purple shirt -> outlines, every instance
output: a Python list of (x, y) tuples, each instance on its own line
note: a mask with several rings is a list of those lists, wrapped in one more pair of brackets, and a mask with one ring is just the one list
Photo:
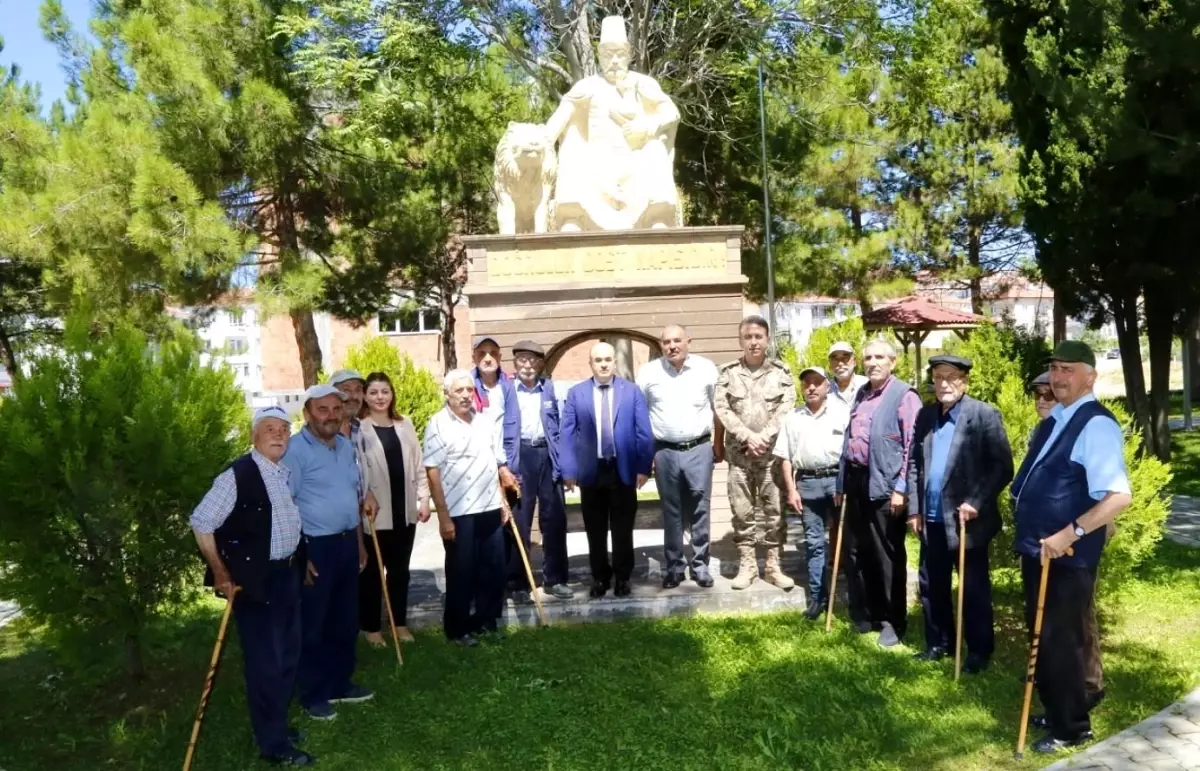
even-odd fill
[[(865, 466), (869, 463), (869, 447), (871, 422), (875, 411), (882, 401), (882, 396), (887, 387), (896, 379), (891, 375), (880, 389), (867, 391), (864, 397), (858, 400), (852, 407), (846, 456), (847, 460), (852, 463)], [(902, 432), (903, 454), (900, 466), (901, 470), (892, 489), (904, 495), (907, 491), (906, 473), (916, 418), (922, 404), (917, 394), (910, 390), (902, 397), (898, 410), (899, 424)]]

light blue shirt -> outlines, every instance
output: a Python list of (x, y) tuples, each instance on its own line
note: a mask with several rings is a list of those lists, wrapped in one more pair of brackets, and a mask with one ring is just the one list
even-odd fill
[(540, 380), (532, 389), (527, 388), (523, 383), (518, 380), (515, 385), (516, 394), (521, 418), (521, 428), (520, 437), (523, 442), (541, 442), (546, 438), (542, 421), (542, 400), (543, 384)]
[(933, 522), (942, 521), (941, 501), (941, 492), (944, 485), (945, 471), (951, 445), (956, 431), (957, 419), (961, 411), (961, 399), (946, 413), (939, 412), (937, 420), (938, 424), (932, 438), (932, 449), (926, 486), (925, 504), (927, 520)]
[(332, 448), (313, 435), (307, 426), (289, 440), (288, 449), (281, 461), (290, 471), (289, 486), (299, 509), (304, 534), (308, 536), (331, 535), (355, 528), (359, 525), (360, 475), (355, 450), (350, 440), (338, 433)]
[[(1090, 497), (1094, 500), (1102, 500), (1108, 492), (1127, 493), (1131, 491), (1124, 460), (1124, 437), (1119, 424), (1105, 416), (1097, 416), (1089, 420), (1076, 441), (1070, 455), (1070, 460), (1083, 466), (1086, 470)], [(1067, 424), (1082, 405), (1096, 400), (1094, 394), (1087, 394), (1068, 407), (1058, 404), (1052, 409), (1049, 417), (1055, 421), (1050, 437), (1043, 446), (1031, 469), (1040, 463)]]

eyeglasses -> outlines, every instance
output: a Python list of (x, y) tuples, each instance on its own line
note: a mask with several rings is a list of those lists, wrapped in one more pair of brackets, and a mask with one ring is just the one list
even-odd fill
[(1040, 401), (1056, 401), (1055, 397), (1051, 389), (1038, 389), (1036, 393), (1036, 399)]

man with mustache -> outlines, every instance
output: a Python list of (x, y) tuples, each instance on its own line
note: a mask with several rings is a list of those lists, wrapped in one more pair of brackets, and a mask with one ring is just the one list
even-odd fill
[(1035, 726), (1044, 726), (1049, 733), (1034, 744), (1032, 750), (1049, 755), (1092, 739), (1089, 713), (1095, 702), (1088, 694), (1088, 622), (1094, 611), (1094, 596), (1098, 565), (1106, 542), (1106, 528), (1131, 503), (1131, 490), (1124, 462), (1124, 436), (1114, 416), (1097, 401), (1092, 391), (1096, 378), (1094, 353), (1084, 342), (1067, 340), (1058, 345), (1050, 358), (1049, 382), (1058, 403), (1035, 431), (1025, 458), (1009, 492), (1015, 499), (1016, 532), (1014, 546), (1021, 559), (1027, 625), (1033, 630), (1043, 558), (1049, 560), (1049, 572), (1035, 682), (1046, 713), (1033, 719)]
[(253, 449), (216, 477), (212, 486), (191, 516), (190, 522), (199, 547), (209, 569), (206, 578), (220, 596), (231, 597), (239, 591), (233, 610), (243, 653), (246, 696), (254, 736), (262, 758), (278, 765), (311, 766), (316, 759), (294, 746), (300, 741), (299, 733), (288, 728), (288, 708), (293, 693), (301, 646), (301, 588), (303, 560), (298, 550), (301, 542), (301, 518), (288, 485), (289, 470), (280, 463), (289, 443), (290, 425), (287, 413), (277, 405), (256, 410), (252, 422)]
[(684, 557), (683, 534), (685, 527), (690, 531), (693, 556), (690, 565), (691, 577), (701, 588), (713, 587), (713, 580), (709, 572), (709, 508), (714, 458), (712, 441), (713, 425), (713, 400), (718, 373), (710, 359), (689, 353), (690, 337), (681, 325), (669, 325), (663, 329), (660, 338), (662, 357), (647, 363), (638, 372), (637, 383), (646, 398), (655, 445), (655, 477), (664, 516), (664, 562), (662, 584), (665, 589), (681, 585), (688, 564)]
[(912, 386), (892, 375), (897, 355), (891, 344), (881, 338), (869, 342), (864, 349), (864, 361), (868, 382), (855, 396), (838, 474), (835, 501), (840, 505), (843, 494), (846, 498), (846, 526), (854, 536), (847, 550), (847, 572), (850, 583), (850, 615), (857, 631), (864, 633), (879, 629), (878, 645), (892, 647), (903, 641), (907, 622), (905, 525), (907, 489), (907, 468), (916, 417), (922, 403)]
[(850, 343), (845, 341), (838, 341), (831, 346), (828, 355), (828, 371), (831, 376), (829, 380), (829, 396), (838, 400), (848, 409), (851, 407), (859, 389), (868, 382), (866, 377), (856, 373), (856, 362), (854, 350)]
[(739, 328), (742, 357), (720, 367), (714, 399), (715, 412), (725, 431), (725, 456), (729, 461), (728, 494), (733, 517), (734, 540), (739, 552), (739, 570), (731, 585), (735, 589), (746, 589), (759, 578), (756, 547), (761, 543), (766, 549), (765, 581), (788, 591), (795, 582), (782, 571), (779, 557), (786, 538), (786, 522), (782, 515), (777, 474), (779, 470), (772, 452), (784, 419), (795, 404), (795, 388), (788, 367), (780, 361), (768, 359), (769, 329), (767, 321), (760, 316), (750, 316), (743, 319)]
[(360, 516), (366, 494), (354, 447), (341, 432), (345, 396), (331, 385), (316, 385), (306, 390), (304, 406), (305, 427), (290, 441), (282, 462), (290, 470), (289, 485), (302, 518), (308, 576), (302, 591), (303, 640), (298, 679), (301, 705), (310, 718), (329, 721), (337, 716), (333, 704), (362, 702), (373, 698), (373, 692), (350, 681), (356, 665), (359, 573), (368, 563)]
[(1013, 477), (1013, 458), (998, 409), (966, 395), (972, 363), (968, 358), (939, 354), (928, 361), (936, 402), (921, 409), (917, 419), (908, 470), (909, 526), (921, 541), (919, 583), (925, 626), (925, 650), (915, 656), (921, 661), (935, 661), (950, 654), (955, 627), (951, 583), (961, 532), (965, 532), (964, 571), (959, 577), (964, 597), (962, 627), (968, 653), (962, 669), (970, 675), (984, 671), (994, 650), (994, 627), (987, 545), (1002, 528), (997, 498)]
[(366, 474), (367, 466), (364, 455), (366, 451), (359, 418), (365, 398), (365, 380), (358, 371), (351, 369), (341, 369), (334, 372), (328, 382), (345, 396), (341, 433), (348, 439), (354, 447), (360, 475), (360, 487), (367, 492), (363, 504), (363, 516), (373, 517), (378, 508), (378, 504), (370, 488)]

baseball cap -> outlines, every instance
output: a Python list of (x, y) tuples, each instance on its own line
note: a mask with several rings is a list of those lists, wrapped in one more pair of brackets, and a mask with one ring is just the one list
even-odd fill
[(318, 384), (312, 386), (305, 391), (304, 398), (304, 403), (317, 399), (319, 399), (334, 395), (338, 396), (342, 401), (346, 400), (347, 396), (332, 385), (326, 384)]
[(824, 368), (817, 366), (808, 366), (801, 370), (798, 377), (802, 380), (807, 373), (814, 373), (819, 374), (823, 379), (828, 379), (828, 376)]
[(330, 377), (328, 383), (332, 386), (336, 386), (342, 383), (352, 380), (359, 380), (365, 384), (365, 379), (357, 370), (346, 368), (348, 369), (340, 369), (334, 372)]
[(828, 355), (831, 356), (836, 353), (848, 353), (852, 355), (854, 354), (854, 350), (850, 343), (843, 341), (838, 341), (833, 343), (829, 350)]
[(265, 407), (259, 408), (254, 411), (252, 421), (252, 430), (256, 428), (264, 420), (273, 418), (278, 419), (290, 424), (290, 419), (286, 411), (281, 407), (277, 405), (273, 405)]
[(1090, 366), (1094, 367), (1096, 363), (1094, 352), (1088, 344), (1077, 340), (1064, 340), (1057, 345), (1049, 358), (1049, 361), (1074, 362), (1084, 363)]
[(494, 336), (486, 335), (482, 335), (474, 337), (472, 344), (472, 350), (474, 350), (486, 342), (491, 342), (500, 348), (500, 343)]

